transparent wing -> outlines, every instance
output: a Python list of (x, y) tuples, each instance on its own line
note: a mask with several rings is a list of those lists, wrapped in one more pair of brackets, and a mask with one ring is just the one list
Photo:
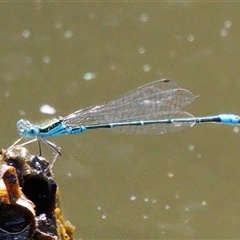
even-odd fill
[[(106, 102), (100, 105), (89, 107), (75, 112), (63, 118), (66, 125), (75, 127), (76, 126), (87, 126), (98, 125), (121, 122), (140, 121), (166, 119), (176, 117), (183, 107), (191, 103), (195, 97), (191, 92), (185, 89), (179, 88), (173, 80), (163, 79), (145, 85), (127, 93), (109, 102)], [(129, 130), (147, 128), (142, 133), (152, 128), (149, 126), (136, 127), (130, 127)], [(155, 128), (153, 124), (152, 129)], [(120, 133), (123, 130), (119, 130)], [(125, 126), (124, 128), (129, 128)]]

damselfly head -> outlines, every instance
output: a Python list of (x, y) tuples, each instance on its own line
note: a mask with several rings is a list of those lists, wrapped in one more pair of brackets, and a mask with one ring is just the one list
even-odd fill
[(30, 137), (28, 138), (33, 138), (37, 137), (39, 133), (39, 129), (28, 121), (29, 120), (21, 119), (17, 122), (17, 126), (18, 132), (20, 135), (21, 136)]

